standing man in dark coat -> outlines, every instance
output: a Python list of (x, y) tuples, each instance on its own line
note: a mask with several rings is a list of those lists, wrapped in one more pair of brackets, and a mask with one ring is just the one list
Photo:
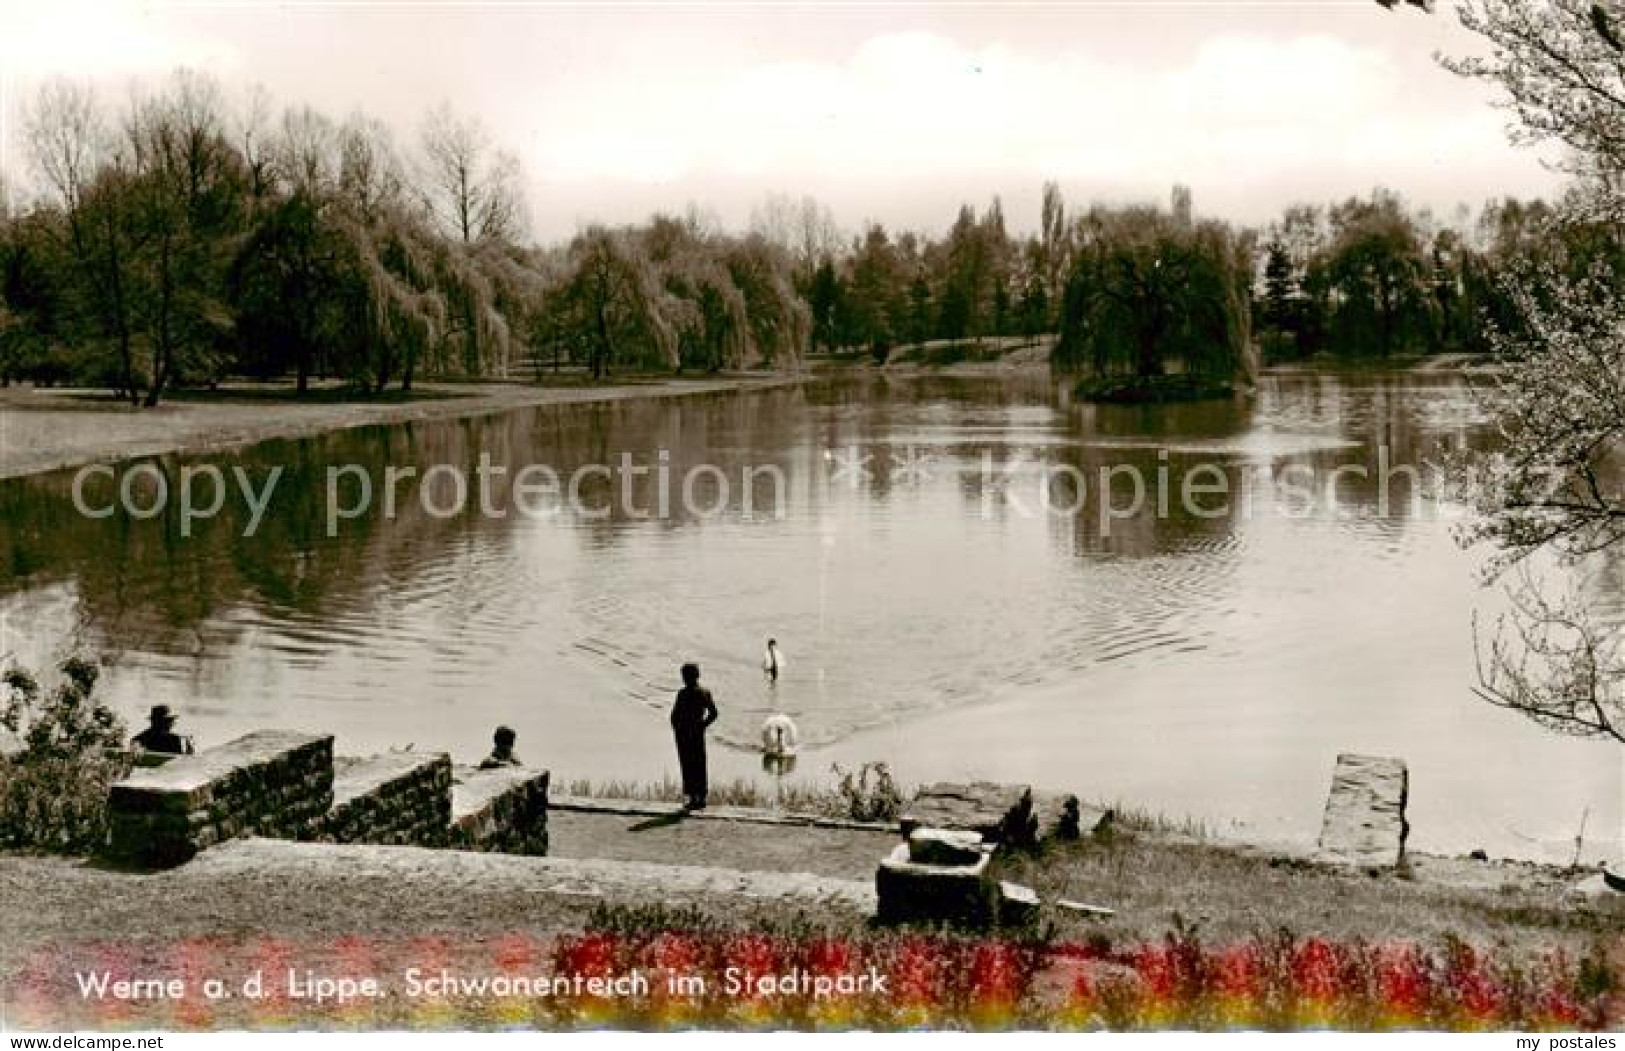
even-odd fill
[(688, 663), (680, 668), (684, 686), (677, 694), (670, 718), (676, 741), (681, 770), (686, 810), (701, 810), (705, 808), (708, 789), (704, 732), (719, 716), (710, 691), (699, 685), (700, 670), (696, 664)]

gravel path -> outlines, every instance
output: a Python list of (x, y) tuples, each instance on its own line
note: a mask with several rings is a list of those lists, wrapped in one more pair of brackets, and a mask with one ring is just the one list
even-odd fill
[(206, 852), (176, 875), (207, 880), (274, 880), (288, 886), (319, 882), (339, 885), (373, 881), (407, 884), (428, 879), (443, 893), (500, 894), (510, 892), (647, 900), (652, 893), (667, 902), (723, 896), (788, 905), (824, 905), (873, 912), (875, 895), (873, 882), (834, 878), (809, 873), (739, 870), (722, 867), (599, 858), (544, 857), (428, 850), (407, 847), (332, 845), (249, 839)]
[(549, 812), (549, 854), (556, 858), (591, 858), (716, 867), (749, 871), (802, 872), (872, 885), (878, 861), (898, 843), (895, 831), (766, 825), (740, 821), (695, 819), (674, 820), (657, 816), (575, 812), (556, 809)]
[[(464, 937), (577, 929), (596, 903), (706, 905), (726, 914), (784, 916), (798, 912), (840, 924), (861, 923), (874, 912), (873, 859), (859, 872), (859, 854), (805, 849), (808, 871), (773, 867), (759, 857), (754, 870), (728, 867), (727, 860), (750, 851), (740, 843), (729, 852), (693, 839), (680, 851), (671, 840), (602, 839), (598, 855), (538, 857), (380, 846), (341, 846), (254, 839), (231, 841), (173, 870), (137, 873), (113, 870), (78, 858), (0, 855), (0, 975), (13, 972), (23, 958), (42, 949), (88, 942), (128, 944), (189, 938), (275, 937), (302, 940), (347, 936), (406, 937), (451, 930)], [(567, 822), (556, 833), (567, 848), (585, 828)], [(770, 851), (773, 862), (788, 860), (785, 848)]]
[[(342, 846), (250, 839), (224, 844), (173, 870), (151, 873), (118, 872), (73, 858), (0, 856), (0, 1017), (32, 1029), (266, 1025), (266, 1019), (216, 1014), (217, 1005), (142, 1003), (123, 1013), (79, 995), (81, 976), (106, 969), (125, 977), (162, 977), (194, 972), (240, 978), (258, 968), (280, 973), (290, 966), (326, 974), (356, 967), (359, 953), (367, 973), (394, 974), (416, 964), (484, 974), (517, 951), (536, 954), (560, 933), (580, 931), (597, 904), (691, 906), (747, 924), (803, 917), (839, 930), (860, 928), (875, 909), (873, 882), (804, 872), (751, 871), (640, 860), (522, 856), (378, 846)], [(379, 1017), (376, 1024), (421, 1024), (410, 1018)], [(195, 1018), (171, 1010), (201, 1010)]]
[(293, 938), (326, 937), (356, 933), (382, 937), (451, 929), (461, 933), (575, 929), (596, 902), (711, 904), (729, 911), (761, 909), (779, 915), (799, 910), (840, 922), (861, 922), (874, 908), (873, 880), (804, 872), (744, 871), (713, 864), (706, 866), (599, 858), (522, 856), (379, 846), (343, 846), (246, 839), (213, 848), (179, 869), (148, 873), (119, 872), (75, 858), (0, 856), (0, 974), (13, 968), (22, 954), (43, 946), (95, 939), (116, 942), (201, 936), (269, 935)]

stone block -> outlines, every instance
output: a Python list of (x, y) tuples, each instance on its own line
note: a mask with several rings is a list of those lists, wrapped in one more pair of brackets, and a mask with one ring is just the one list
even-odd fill
[(1319, 861), (1368, 869), (1385, 869), (1397, 866), (1403, 857), (1409, 826), (1405, 814), (1408, 798), (1408, 771), (1403, 759), (1342, 754), (1337, 759), (1319, 841)]
[(1109, 826), (1115, 816), (1111, 810), (1081, 803), (1076, 795), (1068, 793), (1040, 792), (1034, 791), (1033, 796), (1033, 815), (1039, 841), (1071, 841), (1096, 833)]
[(974, 865), (944, 866), (920, 864), (911, 860), (909, 844), (897, 845), (890, 856), (882, 860), (876, 874), (879, 921), (885, 923), (945, 923), (974, 928), (990, 928), (997, 920), (997, 887), (989, 875), (990, 856), (983, 853)]
[(921, 827), (950, 830), (975, 831), (991, 842), (1011, 846), (1029, 846), (1037, 841), (1037, 823), (1034, 816), (1032, 790), (1029, 786), (979, 782), (965, 783), (938, 783), (922, 788), (903, 815), (900, 824), (904, 836)]
[(1040, 915), (1040, 900), (1037, 892), (1026, 886), (1001, 880), (998, 885), (998, 921), (1000, 926), (1012, 928), (1026, 928), (1036, 926)]
[(980, 833), (972, 831), (959, 831), (923, 828), (916, 828), (908, 835), (909, 859), (917, 864), (940, 865), (974, 865), (989, 851), (984, 848), (984, 841)]

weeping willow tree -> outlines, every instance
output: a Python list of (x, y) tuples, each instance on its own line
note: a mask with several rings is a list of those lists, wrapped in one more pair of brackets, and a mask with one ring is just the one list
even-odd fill
[(239, 253), (231, 274), (238, 337), (248, 371), (270, 375), (289, 368), (303, 393), (312, 374), (340, 376), (369, 391), (380, 392), (396, 382), (409, 391), (417, 375), (507, 376), (520, 352), (514, 334), (541, 299), (543, 280), (514, 250), (490, 244), (462, 245), (448, 242), (410, 208), (397, 204), (376, 206), (363, 213), (338, 200), (319, 201), (310, 193), (298, 191), (268, 210)]
[(716, 259), (697, 253), (687, 253), (664, 266), (663, 283), (669, 297), (675, 300), (668, 308), (679, 333), (679, 369), (690, 368), (711, 372), (740, 367), (747, 361), (752, 345), (747, 301), (724, 266)]
[(661, 307), (679, 335), (678, 370), (689, 368), (712, 372), (745, 365), (753, 351), (748, 302), (722, 258), (720, 246), (724, 239), (709, 236), (692, 221), (657, 215), (638, 235), (639, 243), (657, 272), (665, 297)]
[(452, 322), (437, 350), (433, 368), (436, 373), (506, 377), (517, 360), (513, 318), (520, 318), (539, 292), (534, 279), (514, 257), (512, 248), (492, 242), (461, 243), (438, 240), (434, 258), (434, 281), (444, 298)]
[[(454, 305), (472, 302), (483, 312), (495, 313), (482, 286), (469, 301), (452, 299), (464, 291), (445, 279), (442, 244), (407, 212), (382, 208), (368, 221), (300, 191), (269, 210), (237, 256), (230, 275), (242, 360), (250, 372), (273, 376), (285, 369), (294, 372), (298, 391), (304, 393), (313, 374), (342, 377), (367, 391), (380, 392), (397, 379), (406, 390), (420, 369), (449, 373), (444, 349), (456, 331)], [(501, 346), (506, 324), (491, 325), (491, 344)]]
[(633, 235), (595, 225), (578, 236), (569, 246), (567, 278), (547, 297), (553, 335), (584, 361), (593, 379), (603, 378), (613, 368), (675, 368), (679, 361), (679, 330), (671, 316), (671, 296), (662, 288), (656, 268)]
[(784, 252), (759, 235), (751, 235), (731, 247), (726, 256), (727, 269), (744, 298), (755, 361), (769, 367), (799, 360), (810, 340), (812, 321), (810, 309), (793, 284), (791, 265)]
[(345, 370), (354, 383), (374, 392), (382, 392), (398, 374), (403, 389), (409, 389), (418, 366), (443, 342), (449, 315), (445, 294), (436, 286), (435, 245), (418, 224), (398, 211), (390, 211), (373, 223), (353, 222), (344, 225), (356, 263), (347, 298), (347, 330), (341, 345), (347, 350)]
[(791, 262), (783, 251), (757, 235), (740, 239), (705, 231), (692, 221), (659, 216), (643, 228), (615, 230), (595, 226), (577, 237), (566, 252), (561, 277), (545, 292), (541, 320), (535, 327), (544, 342), (586, 367), (595, 379), (614, 369), (696, 369), (710, 372), (795, 361), (804, 352), (811, 330), (810, 313), (794, 286)]
[(467, 242), (448, 237), (409, 186), (406, 167), (383, 124), (358, 117), (338, 128), (310, 110), (286, 114), (257, 210), (258, 221), (237, 256), (232, 273), (240, 360), (252, 371), (268, 375), (292, 370), (303, 393), (312, 374), (343, 377), (362, 389), (379, 393), (396, 381), (407, 390), (419, 374), (479, 376), (507, 374), (515, 356), (514, 323), (540, 296), (538, 284), (516, 260), (517, 251), (491, 237)]
[(1111, 211), (1096, 209), (1080, 221), (1073, 266), (1063, 302), (1059, 339), (1052, 359), (1057, 368), (1098, 381), (1133, 380), (1122, 389), (1158, 387), (1163, 379), (1177, 373), (1187, 386), (1220, 388), (1251, 377), (1255, 367), (1250, 335), (1251, 254), (1247, 244), (1224, 223), (1191, 221), (1156, 209), (1143, 207)]

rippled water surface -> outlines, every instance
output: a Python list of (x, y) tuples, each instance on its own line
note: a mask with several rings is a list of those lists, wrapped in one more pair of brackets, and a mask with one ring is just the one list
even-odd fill
[[(536, 410), (454, 422), (369, 428), (203, 460), (262, 479), (284, 467), (264, 521), (250, 539), (240, 500), (187, 538), (175, 518), (86, 520), (72, 509), (67, 475), (5, 483), (4, 649), (38, 662), (77, 638), (113, 659), (107, 690), (134, 723), (150, 702), (169, 701), (204, 743), (270, 724), (334, 731), (350, 753), (411, 744), (476, 757), (498, 721), (517, 727), (521, 754), (565, 777), (663, 776), (675, 767), (664, 715), (681, 660), (698, 660), (723, 709), (722, 742), (745, 746), (774, 705), (794, 713), (811, 748), (802, 772), (883, 757), (908, 780), (971, 776), (1018, 778), (1279, 838), (1313, 837), (1334, 757), (1341, 750), (1403, 755), (1411, 765), (1415, 840), (1426, 847), (1565, 856), (1583, 819), (1591, 854), (1619, 841), (1622, 780), (1618, 747), (1557, 738), (1473, 698), (1472, 611), (1499, 607), (1451, 536), (1450, 510), (1418, 498), (1404, 470), (1487, 433), (1460, 378), (1425, 374), (1275, 375), (1245, 403), (1136, 409), (1073, 407), (1040, 379), (872, 378), (761, 393)], [(583, 465), (650, 467), (639, 477), (587, 475), (582, 508), (525, 516), (497, 484), (490, 511), (437, 516), (457, 495), (447, 479), (399, 482), (392, 516), (380, 507), (386, 469), (451, 464), (472, 478), (483, 454), (499, 469), (544, 463), (566, 478)], [(326, 534), (327, 471), (355, 464), (338, 493), (349, 507), (359, 473), (374, 481), (375, 508)], [(1100, 473), (1132, 466), (1152, 488), (1138, 514), (1103, 515)], [(784, 646), (787, 674), (771, 691), (756, 668), (769, 634)], [(1619, 577), (1601, 576), (1590, 598), (1617, 617)], [(724, 773), (749, 771), (754, 756), (744, 747), (717, 758)], [(1182, 480), (1229, 489), (1181, 507)], [(1125, 510), (1133, 492), (1120, 472), (1112, 506)], [(683, 478), (693, 475), (693, 498), (710, 514), (683, 508)], [(1159, 477), (1170, 487), (1167, 514), (1156, 508)], [(172, 480), (189, 461), (159, 461)]]

